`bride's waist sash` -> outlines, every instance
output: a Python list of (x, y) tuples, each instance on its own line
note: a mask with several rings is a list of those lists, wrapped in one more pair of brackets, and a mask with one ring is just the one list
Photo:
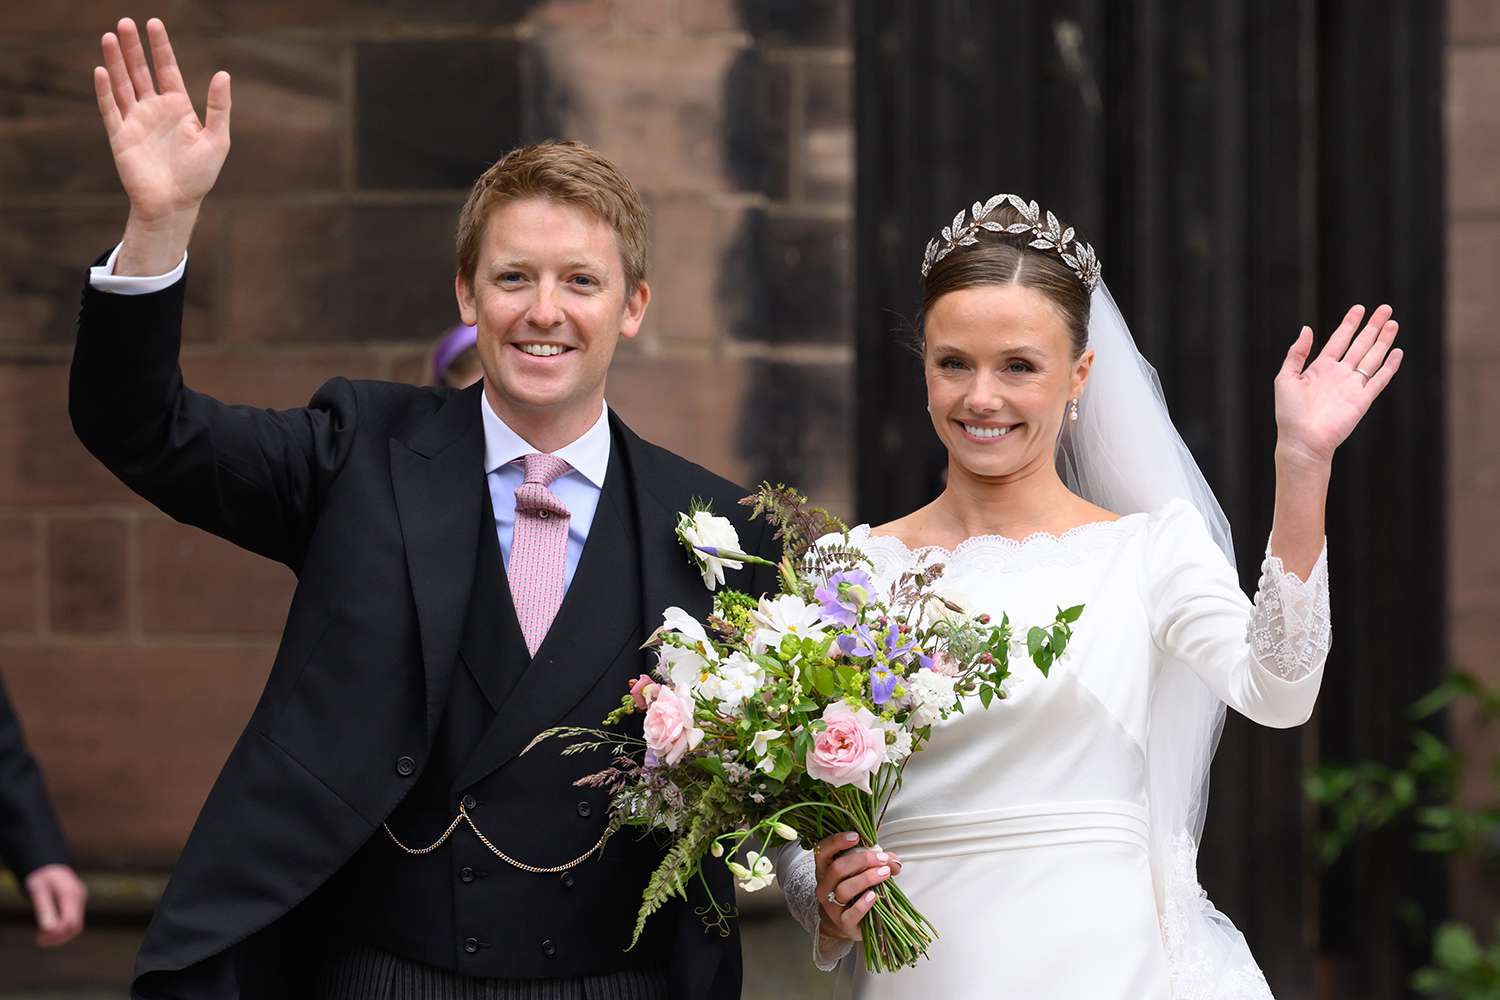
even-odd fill
[(1126, 801), (1102, 801), (1052, 802), (965, 813), (936, 814), (896, 819), (884, 823), (880, 829), (880, 846), (907, 861), (1010, 850), (1084, 844), (1123, 844), (1149, 851), (1149, 829), (1146, 809)]

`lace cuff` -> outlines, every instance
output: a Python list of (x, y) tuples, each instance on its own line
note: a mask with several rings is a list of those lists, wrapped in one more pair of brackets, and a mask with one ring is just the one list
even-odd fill
[(820, 971), (831, 971), (851, 949), (852, 941), (826, 938), (819, 933), (821, 910), (816, 895), (816, 870), (814, 856), (794, 843), (781, 849), (776, 860), (777, 875), (789, 912), (811, 937), (814, 964)]
[(1306, 582), (1286, 570), (1282, 561), (1267, 549), (1254, 608), (1247, 627), (1247, 639), (1254, 658), (1261, 667), (1287, 681), (1300, 681), (1321, 669), (1331, 644), (1331, 624), (1326, 541)]

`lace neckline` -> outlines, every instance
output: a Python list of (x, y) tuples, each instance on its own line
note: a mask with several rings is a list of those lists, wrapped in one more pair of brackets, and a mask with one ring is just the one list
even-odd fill
[(1121, 531), (1136, 520), (1150, 515), (1144, 512), (1121, 516), (1117, 519), (1087, 522), (1059, 534), (1041, 531), (1031, 533), (1019, 539), (999, 534), (974, 535), (964, 539), (951, 549), (938, 545), (926, 545), (913, 548), (898, 536), (891, 534), (874, 535), (870, 524), (862, 524), (851, 530), (851, 535), (858, 534), (861, 540), (872, 543), (888, 542), (912, 560), (934, 553), (955, 559), (969, 549), (984, 546), (995, 546), (1017, 551), (1038, 545), (1049, 545), (1059, 547), (1076, 538)]

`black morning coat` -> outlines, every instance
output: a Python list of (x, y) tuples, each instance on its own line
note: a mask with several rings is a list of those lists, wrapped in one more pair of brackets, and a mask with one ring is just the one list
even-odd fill
[[(571, 859), (595, 843), (608, 817), (602, 793), (572, 785), (603, 760), (562, 756), (555, 742), (519, 754), (539, 731), (558, 724), (596, 726), (652, 659), (638, 648), (670, 605), (706, 615), (712, 598), (675, 537), (676, 516), (698, 498), (734, 522), (748, 551), (771, 555), (770, 532), (737, 505), (745, 490), (639, 438), (611, 413), (612, 462), (583, 556), (557, 620), (534, 660), (513, 657), (518, 628), (506, 593), (496, 591), (499, 555), (484, 477), (480, 388), (453, 390), (333, 378), (303, 408), (279, 411), (224, 404), (184, 387), (178, 362), (185, 279), (158, 293), (127, 297), (84, 288), (70, 387), (70, 413), (78, 438), (124, 483), (169, 515), (290, 567), (299, 580), (265, 689), (202, 809), (147, 932), (136, 966), (133, 997), (154, 1000), (281, 1000), (310, 995), (313, 968), (339, 934), (370, 935), (381, 945), (441, 947), (461, 973), (529, 978), (593, 975), (652, 961), (669, 968), (674, 999), (738, 998), (742, 975), (738, 934), (704, 929), (696, 897), (658, 914), (650, 953), (623, 950), (646, 879), (662, 849), (627, 832), (567, 876), (521, 873), (482, 849), (466, 830), (425, 859), (408, 859), (386, 842), (382, 822), (424, 847), (468, 794), (485, 834), (515, 859), (544, 868)], [(729, 873), (717, 863), (706, 871), (716, 899), (733, 904)], [(772, 588), (771, 574), (746, 570), (730, 583), (755, 593)], [(490, 877), (459, 883), (457, 876), (477, 865)], [(475, 600), (476, 579), (496, 603)], [(445, 886), (397, 864), (408, 860)]]
[(43, 865), (68, 863), (63, 837), (46, 792), (41, 772), (24, 741), (20, 723), (8, 698), (4, 685), (0, 682), (0, 866), (8, 867), (19, 881)]

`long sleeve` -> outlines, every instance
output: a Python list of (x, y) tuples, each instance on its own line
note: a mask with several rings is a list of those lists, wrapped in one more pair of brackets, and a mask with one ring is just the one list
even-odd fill
[(779, 849), (775, 859), (776, 872), (789, 912), (811, 937), (813, 962), (821, 971), (832, 971), (852, 947), (852, 941), (825, 938), (819, 934), (821, 911), (816, 895), (816, 867), (813, 855), (793, 842)]
[(84, 290), (69, 389), (69, 409), (75, 432), (88, 449), (125, 484), (177, 520), (203, 528), (238, 545), (298, 569), (327, 485), (336, 477), (352, 445), (357, 424), (356, 392), (347, 380), (334, 379), (321, 388), (307, 408), (278, 411), (223, 403), (184, 386), (178, 359), (186, 277), (163, 290), (144, 294), (110, 294), (88, 285)]
[(46, 793), (41, 772), (23, 740), (19, 722), (3, 688), (0, 684), (0, 863), (9, 868), (19, 880), (45, 864), (68, 863), (62, 834)]
[(1287, 572), (1279, 559), (1267, 553), (1254, 603), (1240, 591), (1235, 571), (1213, 541), (1195, 507), (1176, 500), (1153, 517), (1146, 563), (1145, 599), (1155, 641), (1164, 654), (1190, 667), (1223, 702), (1257, 723), (1282, 729), (1302, 724), (1311, 716), (1322, 681), (1323, 667), (1331, 642), (1326, 544), (1306, 582)]

